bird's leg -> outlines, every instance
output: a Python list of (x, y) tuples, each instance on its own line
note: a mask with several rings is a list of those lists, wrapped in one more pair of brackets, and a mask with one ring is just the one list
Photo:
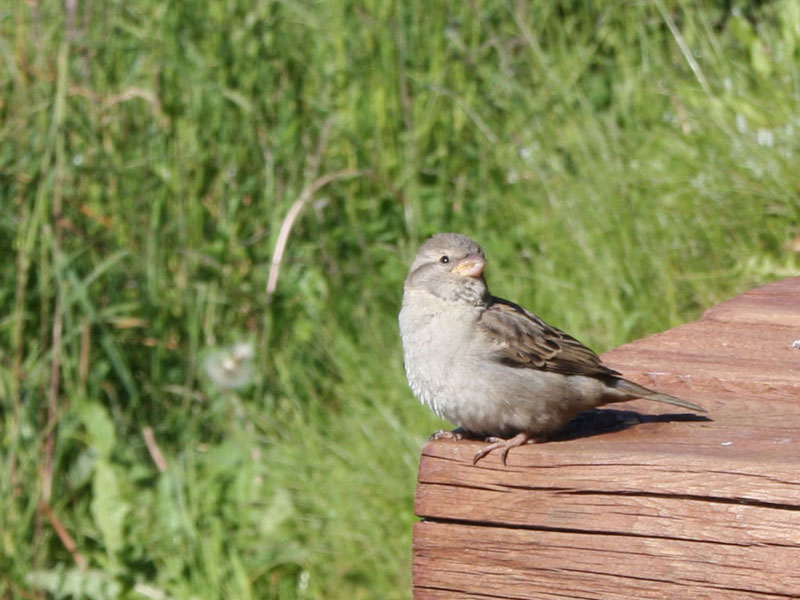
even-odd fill
[(429, 436), (428, 441), (435, 441), (444, 439), (453, 440), (458, 440), (462, 439), (467, 436), (467, 432), (462, 428), (459, 427), (451, 431), (443, 430), (439, 430), (435, 432)]
[(476, 452), (473, 458), (473, 464), (475, 464), (494, 450), (501, 449), (501, 458), (504, 465), (506, 465), (507, 456), (510, 449), (516, 447), (524, 445), (532, 441), (536, 441), (533, 435), (523, 432), (509, 439), (493, 437), (488, 437), (484, 440), (491, 443), (487, 446)]

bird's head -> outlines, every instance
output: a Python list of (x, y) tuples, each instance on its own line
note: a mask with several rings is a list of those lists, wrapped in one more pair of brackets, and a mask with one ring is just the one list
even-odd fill
[(481, 305), (486, 303), (489, 293), (483, 274), (486, 263), (486, 259), (480, 246), (468, 237), (460, 234), (450, 233), (441, 233), (433, 236), (422, 245), (411, 266), (405, 284), (405, 290), (410, 291), (424, 291), (442, 299), (462, 302), (473, 305)]

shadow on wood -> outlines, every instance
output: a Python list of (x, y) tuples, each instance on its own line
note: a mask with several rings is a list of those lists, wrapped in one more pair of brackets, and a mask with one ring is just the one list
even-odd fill
[(612, 409), (595, 409), (579, 415), (560, 432), (553, 436), (547, 443), (568, 441), (620, 431), (645, 423), (693, 422), (707, 422), (712, 420), (710, 416), (693, 413), (685, 413), (645, 414), (630, 410)]
[(415, 510), (422, 519), (414, 529), (414, 599), (667, 598), (800, 598), (800, 349), (791, 346), (800, 336), (800, 277), (765, 286), (708, 310), (701, 320), (615, 349), (602, 357), (607, 364), (639, 383), (695, 401), (709, 410), (709, 419), (645, 401), (626, 402), (625, 409), (601, 409), (582, 415), (551, 442), (513, 449), (505, 466), (492, 454), (473, 467), (472, 456), (482, 443), (468, 440), (431, 442), (422, 450)]

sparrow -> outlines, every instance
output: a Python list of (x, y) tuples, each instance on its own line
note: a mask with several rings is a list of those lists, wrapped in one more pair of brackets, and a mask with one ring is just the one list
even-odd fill
[(570, 335), (548, 324), (522, 306), (492, 295), (483, 276), (487, 262), (482, 248), (466, 235), (441, 232), (423, 243), (411, 265), (405, 281), (399, 321), (407, 379), (414, 395), (437, 414), (459, 426), (454, 432), (437, 432), (432, 438), (459, 438), (469, 435), (485, 439), (489, 444), (475, 453), (473, 464), (498, 449), (504, 464), (511, 449), (533, 441), (543, 441), (562, 428), (579, 413), (603, 405), (642, 398), (701, 412), (706, 410), (688, 401), (638, 385), (602, 363), (597, 354)]

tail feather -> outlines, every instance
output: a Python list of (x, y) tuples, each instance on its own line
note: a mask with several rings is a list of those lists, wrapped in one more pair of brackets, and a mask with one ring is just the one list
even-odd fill
[[(619, 378), (615, 386), (618, 390), (629, 394), (633, 397), (637, 397), (677, 406), (700, 412), (708, 412), (707, 410), (693, 403), (671, 395), (649, 389), (626, 379)], [(630, 397), (619, 400), (621, 401), (630, 400)]]

